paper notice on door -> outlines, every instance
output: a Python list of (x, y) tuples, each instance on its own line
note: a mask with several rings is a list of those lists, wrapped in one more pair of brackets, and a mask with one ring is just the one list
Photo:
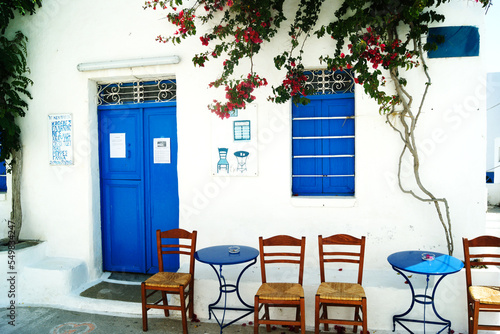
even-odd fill
[(170, 164), (171, 162), (171, 155), (170, 138), (154, 138), (154, 164)]
[(125, 133), (110, 133), (110, 158), (126, 158), (126, 138)]

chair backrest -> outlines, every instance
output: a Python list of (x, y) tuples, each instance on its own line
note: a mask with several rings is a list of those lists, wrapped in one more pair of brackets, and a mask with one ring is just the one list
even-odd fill
[[(500, 266), (500, 238), (498, 237), (485, 235), (472, 239), (463, 238), (463, 243), (466, 274), (466, 282), (468, 287), (472, 285), (472, 278), (471, 267), (486, 265)], [(476, 262), (472, 261), (476, 259), (481, 261)]]
[(220, 159), (226, 159), (228, 150), (228, 148), (220, 148), (218, 149), (219, 151), (219, 155)]
[(357, 264), (358, 272), (357, 283), (362, 284), (364, 260), (365, 248), (365, 237), (358, 238), (345, 234), (338, 234), (323, 238), (320, 234), (318, 238), (321, 282), (325, 282), (325, 263), (350, 263)]
[(264, 239), (263, 237), (259, 237), (260, 258), (262, 282), (267, 283), (266, 270), (266, 264), (298, 264), (298, 283), (302, 285), (303, 278), (305, 251), (305, 236), (300, 239), (285, 235), (279, 235)]
[(157, 245), (159, 268), (160, 273), (164, 271), (163, 259), (163, 255), (170, 254), (186, 255), (190, 257), (189, 273), (193, 275), (194, 273), (194, 255), (196, 248), (197, 231), (189, 232), (182, 229), (171, 229), (173, 230), (162, 231), (158, 230), (156, 231), (157, 241)]

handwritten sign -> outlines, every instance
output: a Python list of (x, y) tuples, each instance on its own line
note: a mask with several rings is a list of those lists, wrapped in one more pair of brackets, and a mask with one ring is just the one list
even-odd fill
[(73, 155), (72, 132), (72, 114), (59, 114), (57, 115), (49, 115), (48, 123), (49, 129), (49, 161), (50, 165), (69, 165), (73, 164)]

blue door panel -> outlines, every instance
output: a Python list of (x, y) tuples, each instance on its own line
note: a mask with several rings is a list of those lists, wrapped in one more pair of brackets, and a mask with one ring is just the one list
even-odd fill
[(328, 99), (322, 100), (321, 116), (328, 117), (337, 117), (350, 116), (354, 116), (354, 99), (350, 98), (341, 98), (337, 99)]
[(301, 120), (293, 123), (293, 131), (294, 137), (309, 137), (321, 131), (321, 122), (314, 120)]
[[(147, 234), (151, 244), (155, 244), (155, 231), (158, 229), (164, 230), (178, 228), (179, 214), (178, 182), (177, 173), (177, 136), (175, 107), (157, 108), (145, 110), (144, 114), (145, 128), (145, 134), (144, 147), (146, 166), (146, 186), (148, 190), (146, 193), (146, 201), (147, 205), (146, 210), (147, 219), (150, 223), (149, 230)], [(170, 144), (170, 163), (154, 163), (154, 138), (161, 138), (168, 139)], [(148, 273), (153, 273), (158, 271), (157, 264), (157, 252), (152, 247), (147, 254), (147, 259)], [(179, 264), (178, 256), (174, 255), (164, 257), (165, 270), (170, 270), (174, 271), (178, 269)]]
[(354, 119), (333, 119), (331, 120), (324, 120), (322, 123), (322, 135), (327, 136), (350, 136), (354, 135)]
[(103, 226), (103, 248), (109, 251), (104, 251), (104, 267), (111, 271), (144, 272), (145, 268), (145, 263), (140, 250), (145, 248), (142, 199), (144, 195), (141, 182), (134, 180), (103, 180), (102, 185), (103, 202), (107, 205), (102, 206)]
[(334, 139), (322, 139), (322, 146), (326, 153), (324, 154), (333, 155), (354, 155), (354, 138), (338, 138)]
[(334, 195), (343, 195), (345, 196), (354, 194), (354, 177), (329, 177), (323, 179), (323, 191), (327, 192)]
[(320, 194), (322, 190), (322, 178), (318, 177), (294, 177), (292, 184), (292, 194)]
[[(142, 170), (143, 163), (142, 158), (142, 118), (140, 109), (124, 109), (119, 110), (105, 110), (100, 112), (100, 132), (101, 154), (101, 177), (108, 179), (141, 179), (143, 171)], [(110, 135), (115, 134), (125, 134), (125, 157), (111, 158), (111, 150)]]
[[(101, 200), (104, 270), (113, 271), (152, 273), (157, 272), (156, 230), (178, 228), (179, 210), (177, 175), (177, 148), (176, 111), (175, 103), (155, 104), (148, 105), (144, 104), (129, 106), (105, 106), (99, 108), (101, 183)], [(170, 163), (154, 163), (154, 138), (170, 138)], [(125, 158), (110, 156), (110, 134), (125, 133), (126, 151)], [(178, 256), (165, 258), (167, 270), (176, 270), (179, 266)]]
[(321, 154), (322, 150), (322, 141), (319, 139), (294, 139), (292, 143), (293, 145), (292, 149), (293, 151), (293, 156), (310, 155), (317, 155)]
[(321, 101), (317, 100), (311, 100), (309, 104), (307, 105), (293, 108), (292, 113), (292, 117), (295, 118), (316, 117), (320, 116), (321, 114)]
[(292, 160), (294, 175), (322, 175), (323, 165), (322, 167), (323, 162), (322, 159), (308, 158), (295, 158)]
[(325, 175), (352, 175), (354, 170), (354, 157), (335, 157), (333, 158), (326, 158), (322, 159), (323, 161), (323, 171)]

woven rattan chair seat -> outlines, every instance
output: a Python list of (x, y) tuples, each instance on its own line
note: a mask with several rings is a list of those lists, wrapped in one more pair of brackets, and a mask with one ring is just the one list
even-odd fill
[(257, 293), (260, 299), (275, 300), (299, 300), (304, 297), (304, 292), (303, 288), (300, 284), (296, 283), (263, 283), (260, 287)]
[(487, 304), (500, 305), (500, 287), (496, 286), (470, 286), (469, 291), (473, 299), (481, 301), (479, 303)]
[(191, 275), (188, 273), (181, 273), (163, 272), (159, 272), (154, 275), (146, 280), (145, 283), (146, 286), (151, 286), (168, 288), (172, 288), (181, 286), (186, 286), (191, 279)]
[(362, 286), (358, 284), (337, 282), (322, 282), (317, 291), (317, 293), (321, 299), (344, 300), (361, 300), (366, 297), (365, 292)]

